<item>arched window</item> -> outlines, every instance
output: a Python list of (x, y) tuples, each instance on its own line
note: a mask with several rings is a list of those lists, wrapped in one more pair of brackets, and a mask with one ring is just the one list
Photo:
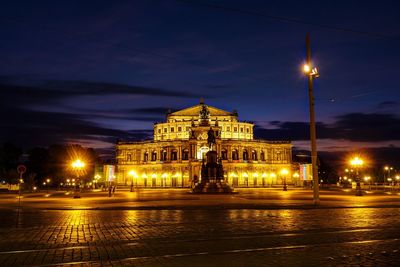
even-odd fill
[(238, 152), (235, 148), (233, 151), (232, 149), (232, 160), (238, 160)]
[(221, 158), (222, 160), (226, 160), (227, 158), (227, 150), (226, 149), (222, 149), (221, 152)]
[(167, 151), (166, 150), (162, 150), (161, 155), (161, 161), (166, 161), (167, 159)]
[(257, 153), (254, 149), (252, 152), (252, 160), (257, 161), (258, 160), (257, 157)]
[(133, 154), (129, 153), (127, 155), (127, 161), (130, 162), (132, 161), (132, 155)]
[(248, 154), (247, 150), (244, 150), (243, 153), (243, 160), (248, 160)]
[(178, 157), (178, 151), (175, 149), (171, 151), (171, 160), (176, 161)]
[(147, 162), (148, 160), (148, 156), (149, 156), (148, 152), (145, 152), (144, 155), (144, 162)]
[(189, 150), (188, 149), (184, 149), (182, 153), (182, 160), (188, 160), (189, 158)]
[(155, 151), (153, 151), (151, 155), (151, 159), (152, 161), (156, 161), (157, 159), (157, 152)]
[(265, 161), (265, 155), (263, 151), (260, 153), (260, 157), (261, 161)]

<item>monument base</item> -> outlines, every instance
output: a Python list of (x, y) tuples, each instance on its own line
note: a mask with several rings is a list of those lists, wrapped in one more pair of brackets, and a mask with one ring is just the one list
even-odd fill
[(192, 193), (197, 194), (235, 194), (234, 190), (226, 183), (222, 181), (209, 181), (205, 182), (196, 184), (194, 188), (192, 189)]

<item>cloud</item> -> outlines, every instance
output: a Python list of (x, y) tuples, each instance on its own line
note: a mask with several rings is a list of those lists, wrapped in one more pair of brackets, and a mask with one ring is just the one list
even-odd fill
[(5, 141), (10, 141), (14, 143), (23, 145), (24, 147), (41, 146), (46, 146), (50, 144), (61, 143), (68, 143), (72, 140), (89, 140), (108, 143), (110, 145), (118, 139), (131, 140), (139, 140), (146, 139), (152, 135), (152, 130), (133, 130), (125, 131), (104, 127), (96, 123), (87, 120), (80, 114), (70, 114), (66, 113), (26, 110), (18, 108), (10, 109), (3, 106), (0, 110), (2, 113), (0, 132), (0, 140)]
[[(330, 124), (320, 122), (316, 124), (317, 134), (317, 139), (347, 140), (349, 141), (368, 142), (376, 142), (392, 140), (400, 140), (400, 117), (393, 114), (363, 113), (349, 113), (340, 116), (336, 116), (334, 122)], [(270, 140), (309, 140), (309, 122), (286, 122), (274, 121), (270, 122), (271, 128), (255, 127), (255, 135), (260, 138)]]
[(384, 101), (380, 103), (379, 103), (377, 107), (379, 109), (384, 109), (399, 108), (400, 106), (400, 102), (394, 101)]
[(0, 79), (0, 88), (1, 102), (6, 104), (9, 103), (17, 104), (44, 103), (49, 103), (72, 97), (87, 96), (103, 96), (123, 94), (124, 95), (139, 95), (152, 96), (171, 97), (194, 98), (198, 98), (201, 96), (194, 93), (158, 88), (113, 83), (84, 81), (69, 81), (35, 80), (27, 80), (22, 78), (7, 76), (2, 76)]

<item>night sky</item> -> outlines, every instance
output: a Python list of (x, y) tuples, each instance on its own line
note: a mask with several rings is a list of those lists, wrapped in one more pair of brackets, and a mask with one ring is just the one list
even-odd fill
[(257, 138), (275, 140), (292, 140), (297, 149), (308, 149), (308, 95), (306, 80), (300, 70), (305, 58), (305, 36), (308, 31), (311, 35), (314, 62), (322, 76), (315, 81), (315, 87), (318, 146), (320, 151), (331, 152), (376, 151), (400, 151), (400, 21), (398, 1), (172, 1), (138, 1), (2, 1), (0, 11), (0, 63), (1, 125), (0, 142), (10, 141), (25, 148), (61, 143), (76, 143), (101, 149), (112, 149), (116, 139), (137, 140), (151, 138), (153, 122), (164, 120), (167, 109), (175, 110), (198, 104), (202, 96), (207, 104), (230, 111), (237, 109), (240, 119), (255, 122)]

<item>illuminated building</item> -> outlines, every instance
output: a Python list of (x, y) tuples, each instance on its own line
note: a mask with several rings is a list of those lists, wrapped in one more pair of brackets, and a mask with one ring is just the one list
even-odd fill
[[(290, 141), (273, 141), (257, 140), (253, 138), (253, 123), (239, 121), (237, 112), (228, 112), (214, 107), (208, 106), (201, 101), (198, 105), (168, 114), (166, 122), (154, 124), (154, 133), (153, 140), (137, 142), (130, 142), (118, 141), (116, 146), (117, 164), (117, 170), (116, 177), (117, 183), (145, 187), (190, 187), (193, 181), (201, 179), (200, 174), (202, 159), (208, 150), (207, 141), (207, 133), (211, 129), (215, 132), (216, 140), (216, 150), (224, 168), (225, 178), (228, 183), (234, 187), (267, 187), (277, 184), (282, 184), (284, 178), (279, 174), (282, 169), (291, 169), (292, 147)], [(285, 178), (288, 183), (292, 183), (292, 175), (288, 174)]]

